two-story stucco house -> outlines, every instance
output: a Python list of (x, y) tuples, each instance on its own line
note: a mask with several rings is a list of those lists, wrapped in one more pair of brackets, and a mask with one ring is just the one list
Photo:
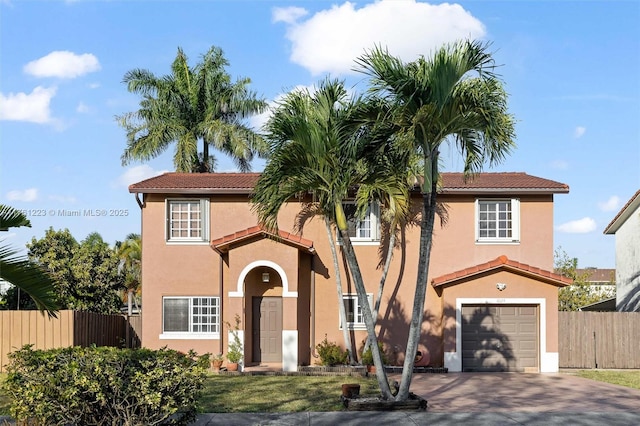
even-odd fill
[[(165, 346), (180, 350), (193, 349), (200, 353), (226, 352), (229, 331), (225, 324), (239, 315), (245, 365), (273, 363), (288, 371), (317, 362), (316, 345), (324, 339), (343, 344), (333, 263), (323, 218), (310, 218), (299, 233), (294, 233), (304, 199), (292, 199), (279, 214), (280, 231), (275, 235), (259, 228), (249, 200), (259, 173), (226, 173), (192, 174), (167, 173), (129, 186), (141, 206), (142, 226), (143, 346), (153, 348)], [(418, 364), (447, 367), (451, 371), (531, 371), (552, 372), (558, 369), (557, 289), (571, 282), (553, 272), (553, 197), (569, 191), (565, 184), (521, 173), (482, 173), (466, 183), (461, 173), (444, 173), (439, 201), (449, 213), (445, 224), (437, 223), (434, 236), (420, 350), (423, 356)], [(378, 318), (379, 334), (393, 363), (402, 362), (415, 286), (420, 227), (410, 224), (403, 229), (391, 263)], [(352, 237), (371, 302), (378, 287), (381, 271), (379, 266), (388, 246), (379, 205), (371, 205), (365, 218), (352, 221)], [(342, 263), (346, 316), (354, 348), (360, 348), (366, 334), (358, 299)], [(413, 194), (416, 204), (422, 199), (417, 191)]]
[(615, 235), (616, 283), (616, 310), (626, 312), (640, 312), (640, 190), (638, 190), (618, 213), (604, 230), (604, 234)]

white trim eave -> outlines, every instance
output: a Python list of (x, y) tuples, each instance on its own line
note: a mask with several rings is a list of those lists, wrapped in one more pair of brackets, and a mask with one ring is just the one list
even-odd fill
[(640, 191), (633, 200), (621, 210), (617, 217), (605, 229), (602, 233), (609, 235), (614, 235), (621, 226), (631, 217), (634, 212), (640, 208)]
[(287, 276), (283, 268), (271, 261), (267, 260), (257, 260), (247, 265), (242, 271), (238, 279), (236, 291), (230, 291), (228, 294), (229, 297), (244, 297), (244, 283), (246, 277), (250, 271), (257, 267), (264, 266), (274, 269), (280, 276), (282, 283), (282, 298), (289, 297), (298, 298), (298, 291), (289, 291), (289, 285)]

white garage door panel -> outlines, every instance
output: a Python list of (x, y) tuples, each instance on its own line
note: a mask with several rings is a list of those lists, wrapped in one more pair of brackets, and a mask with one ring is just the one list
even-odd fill
[(537, 371), (539, 367), (539, 358), (538, 310), (537, 306), (499, 305), (462, 305), (462, 349), (463, 371)]

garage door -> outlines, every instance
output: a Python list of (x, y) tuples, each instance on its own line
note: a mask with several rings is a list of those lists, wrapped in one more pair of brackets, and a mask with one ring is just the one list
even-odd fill
[(534, 305), (462, 305), (462, 367), (464, 371), (539, 371), (538, 350), (538, 307)]

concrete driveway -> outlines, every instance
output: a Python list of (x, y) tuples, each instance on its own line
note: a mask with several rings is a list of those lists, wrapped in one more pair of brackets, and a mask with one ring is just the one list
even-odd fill
[[(640, 390), (585, 379), (562, 373), (450, 373), (446, 374), (417, 374), (413, 377), (411, 391), (428, 400), (428, 412), (436, 413), (523, 412), (640, 412)], [(392, 376), (399, 380), (399, 376)]]

